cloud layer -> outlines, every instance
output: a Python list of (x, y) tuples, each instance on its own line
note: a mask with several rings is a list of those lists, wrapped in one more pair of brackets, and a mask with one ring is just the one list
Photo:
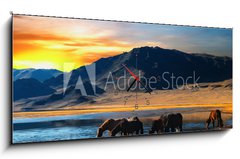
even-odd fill
[(14, 48), (14, 68), (28, 68), (38, 66), (44, 66), (44, 63), (50, 63), (49, 67), (53, 67), (62, 70), (63, 62), (71, 62), (75, 63), (75, 68), (87, 64), (91, 63), (103, 57), (113, 56), (132, 49), (132, 48), (144, 46), (159, 46), (165, 48), (176, 49), (191, 53), (207, 53), (222, 56), (232, 56), (232, 33), (231, 29), (219, 29), (181, 26), (163, 25), (151, 24), (129, 23), (90, 20), (72, 19), (54, 18), (27, 16), (16, 16), (14, 18), (13, 28), (14, 42), (13, 44)]

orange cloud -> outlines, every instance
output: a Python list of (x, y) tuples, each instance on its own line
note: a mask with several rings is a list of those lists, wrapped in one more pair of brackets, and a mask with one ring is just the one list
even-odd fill
[(112, 38), (105, 35), (88, 37), (79, 35), (80, 36), (71, 36), (68, 34), (51, 34), (44, 31), (32, 32), (34, 31), (21, 28), (16, 24), (14, 34), (14, 41), (13, 45), (14, 49), (14, 68), (33, 68), (37, 67), (42, 66), (50, 67), (51, 66), (57, 69), (62, 70), (64, 63), (71, 62), (75, 64), (75, 68), (79, 67), (86, 64), (89, 64), (96, 61), (101, 58), (106, 57), (113, 56), (127, 50), (131, 49), (132, 46), (126, 42), (117, 40)]
[(63, 36), (59, 36), (51, 34), (46, 34), (42, 33), (44, 34), (28, 33), (22, 33), (14, 32), (14, 40), (47, 40), (62, 41), (71, 40), (68, 38)]
[(83, 65), (89, 64), (96, 61), (101, 58), (106, 57), (112, 56), (120, 53), (124, 50), (131, 48), (128, 44), (120, 41), (108, 39), (107, 37), (82, 38), (70, 37), (47, 34), (28, 33), (24, 33), (14, 32), (14, 45), (13, 43), (14, 50), (14, 68), (22, 69), (23, 68), (35, 68), (41, 66), (47, 68), (51, 66), (62, 71), (64, 63), (69, 62), (74, 63), (75, 65), (74, 69)]
[(93, 21), (88, 21), (72, 19), (64, 19), (40, 17), (22, 16), (14, 16), (13, 31), (14, 38), (13, 41), (14, 53), (13, 58), (14, 68), (23, 68), (48, 67), (52, 67), (56, 69), (63, 70), (63, 65), (70, 62), (75, 64), (75, 68), (94, 62), (101, 58), (106, 57), (113, 56), (132, 49), (134, 47), (139, 46), (143, 43), (137, 43), (132, 40), (124, 39), (125, 34), (121, 34), (116, 37), (119, 26), (115, 26), (115, 23), (111, 23), (113, 28), (109, 28), (105, 26), (105, 22)]

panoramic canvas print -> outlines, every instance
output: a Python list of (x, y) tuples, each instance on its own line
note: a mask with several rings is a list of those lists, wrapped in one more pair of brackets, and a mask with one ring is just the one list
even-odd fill
[(150, 135), (179, 134), (187, 132), (200, 132), (225, 130), (232, 127), (232, 29), (226, 28), (216, 28), (155, 24), (82, 19), (37, 16), (14, 14), (12, 18), (12, 84), (13, 88), (12, 109), (12, 143), (25, 143), (55, 141), (85, 139), (108, 138)]

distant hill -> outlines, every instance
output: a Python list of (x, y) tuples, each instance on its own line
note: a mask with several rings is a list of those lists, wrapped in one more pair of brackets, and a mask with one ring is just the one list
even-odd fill
[(13, 96), (14, 100), (29, 98), (39, 96), (47, 95), (51, 94), (55, 92), (55, 90), (42, 83), (35, 79), (31, 78), (27, 79), (19, 79), (15, 81), (14, 80), (13, 87)]
[[(55, 107), (62, 106), (74, 105), (85, 102), (94, 102), (93, 97), (96, 95), (95, 92), (94, 92), (91, 84), (87, 82), (86, 82), (83, 84), (87, 95), (82, 94), (81, 90), (77, 89), (73, 86), (68, 87), (64, 93), (60, 92), (57, 92), (46, 97), (38, 99), (36, 98), (32, 103), (31, 101), (32, 106), (39, 106), (46, 105), (46, 106), (50, 105), (54, 105)], [(97, 87), (96, 87), (96, 93), (99, 95), (105, 92), (101, 89)]]
[(55, 69), (35, 69), (31, 68), (29, 69), (13, 69), (13, 80), (15, 81), (19, 79), (23, 79), (34, 78), (40, 81), (41, 82), (42, 82), (47, 79), (58, 76), (59, 75), (63, 72), (60, 71)]
[[(96, 82), (99, 87), (103, 89), (106, 83), (107, 77), (111, 71), (116, 78), (122, 76), (123, 74), (122, 64), (126, 64), (131, 70), (136, 71), (135, 67), (136, 63), (136, 55), (137, 53), (138, 64), (138, 68), (143, 74), (144, 72), (144, 77), (149, 78), (153, 76), (157, 77), (165, 72), (169, 72), (169, 76), (166, 76), (166, 80), (171, 80), (170, 75), (173, 73), (175, 77), (182, 76), (180, 77), (186, 78), (190, 76), (193, 76), (193, 72), (195, 72), (196, 76), (200, 76), (198, 83), (207, 82), (216, 82), (226, 80), (232, 78), (232, 58), (228, 57), (224, 57), (209, 55), (210, 54), (187, 53), (176, 50), (165, 49), (158, 47), (142, 47), (138, 48), (134, 48), (129, 52), (127, 52), (111, 57), (98, 59), (94, 64), (96, 64)], [(86, 70), (85, 65), (79, 68), (72, 71), (71, 74), (72, 74), (69, 81), (69, 85), (75, 85), (80, 75), (83, 80), (88, 81), (89, 79)], [(49, 79), (43, 82), (47, 85), (56, 88), (62, 87), (63, 83), (63, 74)], [(156, 87), (160, 89), (168, 83), (159, 82)]]

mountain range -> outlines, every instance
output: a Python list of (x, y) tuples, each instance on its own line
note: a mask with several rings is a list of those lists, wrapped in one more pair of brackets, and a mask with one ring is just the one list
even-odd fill
[[(70, 77), (67, 83), (66, 91), (64, 93), (63, 86), (64, 75), (62, 72), (54, 71), (40, 78), (40, 76), (35, 76), (41, 84), (38, 90), (45, 89), (47, 93), (41, 94), (35, 94), (31, 97), (37, 97), (32, 100), (27, 99), (27, 104), (23, 102), (28, 107), (43, 105), (47, 107), (51, 105), (67, 106), (87, 102), (94, 102), (94, 98), (101, 95), (105, 92), (114, 90), (112, 85), (105, 87), (109, 77), (113, 77), (114, 80), (126, 75), (126, 78), (131, 77), (122, 66), (124, 63), (135, 75), (139, 69), (141, 73), (147, 79), (154, 77), (158, 77), (167, 72), (168, 73), (164, 80), (171, 80), (172, 73), (176, 77), (186, 78), (195, 74), (200, 77), (198, 83), (223, 81), (232, 78), (232, 57), (223, 57), (206, 54), (194, 53), (187, 53), (172, 49), (165, 49), (158, 47), (150, 47), (146, 46), (146, 47), (135, 48), (130, 51), (112, 57), (102, 58), (87, 66), (82, 66), (69, 72)], [(89, 77), (86, 67), (93, 67), (96, 66), (96, 82), (93, 84), (97, 92), (93, 93), (93, 86)], [(80, 77), (85, 89), (88, 91), (86, 96), (79, 90), (74, 89), (79, 81)], [(152, 86), (160, 90), (168, 84), (161, 81), (155, 84)], [(15, 82), (19, 85), (21, 81), (15, 81), (14, 86), (14, 94), (22, 93), (21, 92), (18, 87), (15, 86)], [(19, 99), (23, 100), (30, 97), (28, 95), (15, 98), (15, 100)], [(118, 84), (122, 86), (125, 84), (122, 79)], [(32, 77), (28, 75), (24, 76), (20, 79), (28, 77), (34, 78), (31, 72)], [(14, 71), (14, 77), (18, 78), (20, 74), (16, 72), (16, 77)], [(167, 89), (174, 89), (173, 86)], [(190, 79), (189, 83), (194, 83)], [(22, 89), (22, 91), (27, 91), (27, 89)], [(135, 68), (137, 63), (137, 69)]]
[[(170, 74), (174, 74), (175, 78), (180, 76), (186, 78), (193, 75), (193, 73), (200, 77), (198, 81), (199, 83), (204, 82), (214, 82), (221, 81), (232, 78), (232, 58), (224, 56), (225, 57), (216, 56), (205, 54), (200, 54), (194, 53), (192, 54), (183, 52), (176, 50), (165, 49), (158, 47), (143, 47), (139, 48), (135, 48), (129, 52), (122, 53), (122, 54), (111, 57), (106, 58), (102, 58), (90, 65), (96, 65), (96, 83), (100, 88), (104, 89), (107, 79), (108, 81), (109, 73), (110, 71), (114, 77), (114, 78), (118, 78), (124, 75), (124, 69), (122, 69), (122, 64), (125, 64), (131, 70), (137, 74), (136, 65), (136, 54), (137, 56), (137, 62), (138, 68), (146, 78), (157, 77), (162, 75), (167, 72), (169, 72), (169, 76), (165, 76), (165, 80), (171, 80)], [(76, 85), (78, 79), (81, 75), (82, 80), (89, 82), (89, 78), (86, 72), (86, 68), (87, 67), (83, 66), (79, 68), (72, 71), (70, 79), (68, 85)], [(54, 88), (58, 88), (63, 86), (63, 74), (58, 75), (60, 76), (50, 78), (43, 83)], [(156, 87), (160, 89), (168, 83), (159, 82)], [(131, 77), (128, 73), (126, 77)]]
[(49, 87), (44, 84), (33, 78), (28, 78), (30, 79), (19, 79), (14, 82), (14, 89), (13, 96), (14, 100), (16, 100), (24, 98), (29, 98), (39, 96), (47, 95), (51, 94), (55, 92), (55, 90)]
[(36, 69), (31, 68), (27, 69), (13, 69), (13, 80), (15, 81), (19, 79), (23, 79), (34, 78), (41, 82), (42, 82), (50, 78), (55, 77), (61, 74), (62, 72), (58, 70), (54, 69)]

